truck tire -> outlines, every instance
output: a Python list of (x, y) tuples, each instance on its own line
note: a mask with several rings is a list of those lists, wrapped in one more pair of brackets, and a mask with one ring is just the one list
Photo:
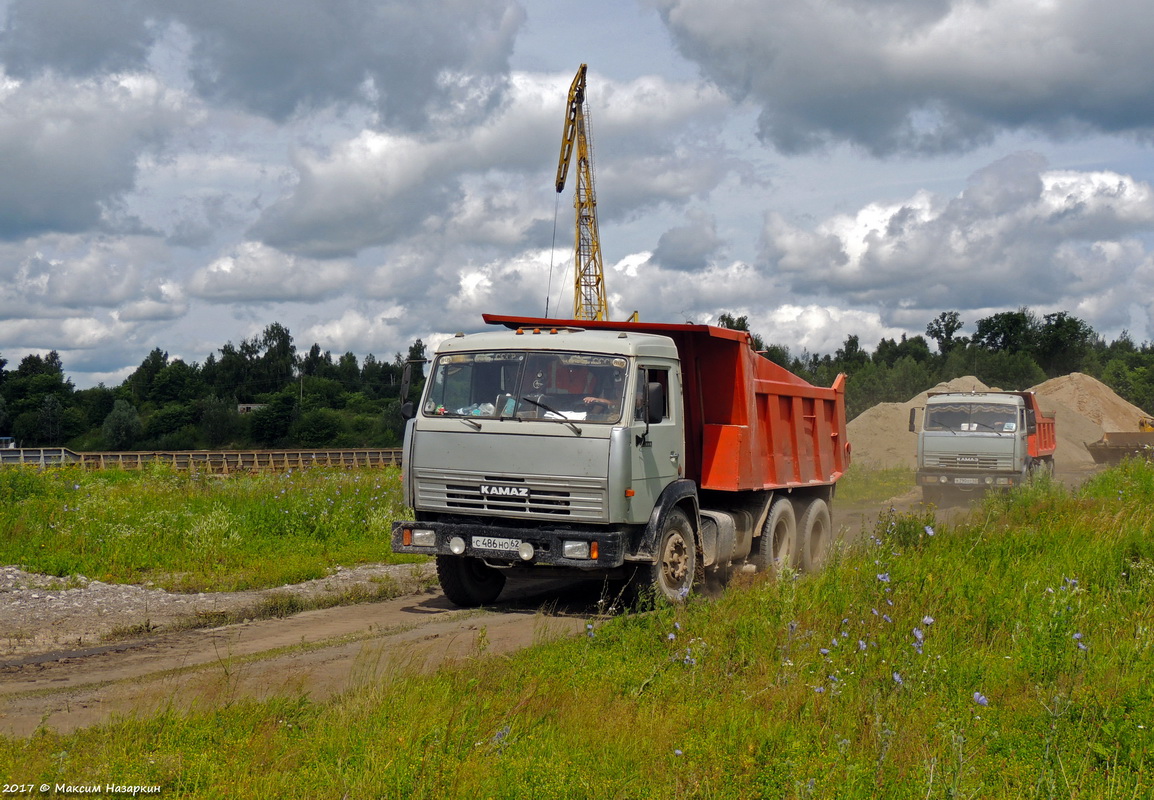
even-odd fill
[(636, 599), (643, 601), (650, 593), (654, 600), (663, 600), (673, 603), (683, 603), (692, 590), (696, 581), (699, 561), (694, 532), (687, 516), (680, 509), (673, 509), (667, 515), (658, 541), (657, 560), (653, 563), (639, 566), (634, 576), (634, 590)]
[(798, 542), (801, 572), (813, 573), (822, 567), (829, 553), (833, 535), (832, 522), (828, 504), (820, 498), (815, 498), (808, 503), (798, 523)]
[(780, 575), (784, 569), (796, 569), (798, 560), (798, 548), (797, 517), (792, 503), (788, 498), (782, 497), (773, 502), (758, 541), (758, 549), (752, 561), (758, 572), (770, 571), (775, 577)]
[(455, 605), (466, 608), (474, 608), (494, 602), (503, 590), (505, 583), (505, 576), (500, 571), (489, 566), (479, 559), (466, 556), (437, 555), (436, 560), (438, 578), (445, 596)]

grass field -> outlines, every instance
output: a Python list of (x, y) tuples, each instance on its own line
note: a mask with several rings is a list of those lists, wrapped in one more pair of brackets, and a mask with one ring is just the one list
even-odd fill
[(587, 635), (498, 658), (479, 650), (468, 662), (431, 676), (402, 675), (319, 704), (302, 697), (238, 704), (210, 713), (125, 721), (67, 736), (45, 733), (26, 740), (0, 739), (0, 778), (11, 782), (156, 785), (165, 797), (866, 798), (1129, 798), (1154, 796), (1154, 469), (1144, 463), (1129, 463), (1097, 476), (1075, 493), (1044, 481), (1010, 495), (992, 497), (965, 523), (947, 527), (927, 515), (884, 514), (872, 533), (816, 575), (746, 582), (714, 600), (693, 599), (686, 606), (588, 620)]
[(173, 591), (228, 591), (272, 587), (322, 577), (337, 565), (410, 561), (415, 559), (392, 556), (388, 544), (391, 520), (402, 513), (399, 469), (311, 469), (228, 477), (175, 470), (159, 465), (145, 471), (87, 471), (76, 468), (39, 469), (15, 467), (0, 469), (0, 564), (18, 565), (29, 571), (61, 576), (82, 575), (107, 582), (152, 584)]

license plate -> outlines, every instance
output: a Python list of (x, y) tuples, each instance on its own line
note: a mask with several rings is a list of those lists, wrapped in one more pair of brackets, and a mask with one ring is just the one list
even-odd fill
[(472, 540), (472, 545), (476, 549), (511, 552), (517, 552), (521, 542), (516, 539), (476, 536)]
[(968, 477), (960, 477), (954, 479), (954, 484), (971, 485), (976, 485), (980, 482), (978, 478)]

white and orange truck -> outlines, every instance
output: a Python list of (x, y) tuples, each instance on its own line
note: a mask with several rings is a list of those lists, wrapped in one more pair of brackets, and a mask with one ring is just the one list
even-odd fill
[(755, 352), (747, 332), (705, 325), (550, 319), (485, 315), (499, 330), (450, 337), (437, 347), (420, 401), (404, 406), (403, 490), (414, 519), (392, 524), (394, 552), (435, 556), (441, 588), (451, 602), (468, 608), (496, 601), (508, 576), (603, 576), (677, 603), (691, 591), (708, 569), (815, 569), (826, 555), (834, 535), (830, 509), (837, 482), (851, 461), (846, 429), (843, 375), (829, 388), (814, 386)]
[(939, 504), (963, 495), (977, 495), (993, 489), (1007, 489), (1020, 485), (1038, 471), (1053, 472), (1056, 446), (1056, 418), (1045, 416), (1033, 391), (930, 392), (923, 410), (921, 427), (917, 425), (918, 408), (910, 409), (909, 430), (918, 434), (916, 478), (925, 502)]

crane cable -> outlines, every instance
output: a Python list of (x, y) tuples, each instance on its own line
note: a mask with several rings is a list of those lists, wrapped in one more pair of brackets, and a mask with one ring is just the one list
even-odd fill
[(544, 318), (548, 319), (551, 296), (551, 285), (554, 260), (556, 249), (556, 242), (557, 224), (559, 213), (560, 194), (556, 194), (555, 207), (552, 238), (550, 254), (550, 260), (547, 287), (545, 311)]

